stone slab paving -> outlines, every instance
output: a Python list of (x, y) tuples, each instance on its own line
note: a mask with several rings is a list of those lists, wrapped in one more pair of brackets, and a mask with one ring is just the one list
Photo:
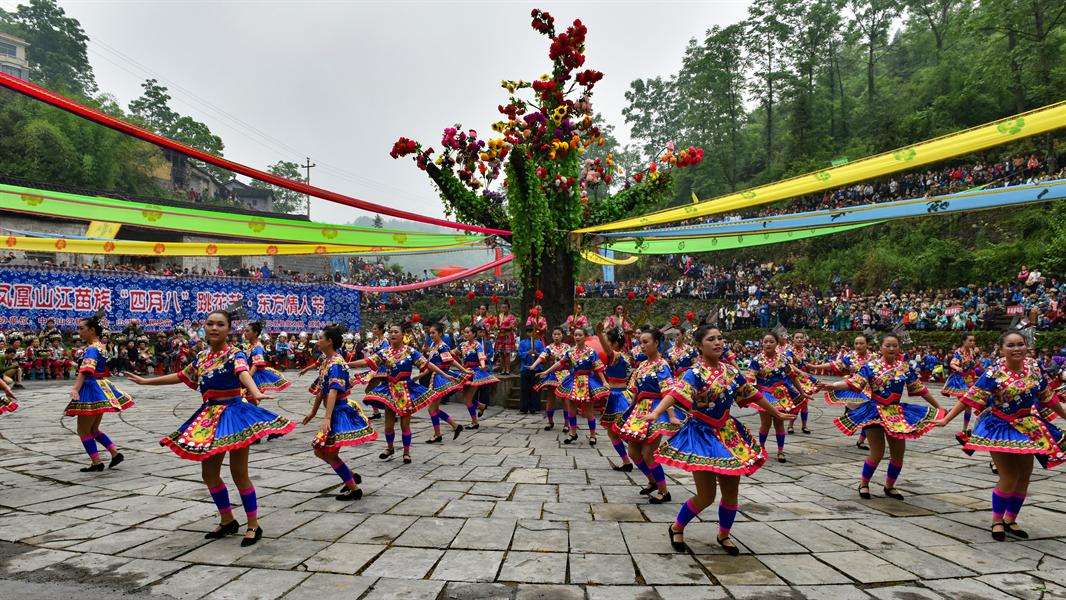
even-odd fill
[[(197, 408), (197, 398), (183, 387), (139, 388), (119, 379), (116, 383), (134, 393), (139, 405), (122, 415), (104, 417), (103, 429), (120, 444), (128, 460), (116, 470), (91, 475), (78, 472), (84, 461), (71, 418), (60, 417), (68, 386), (34, 383), (20, 394), (21, 410), (0, 417), (0, 596), (39, 582), (77, 582), (165, 599), (319, 599), (329, 595), (348, 599), (625, 600), (707, 600), (751, 598), (905, 600), (968, 598), (1066, 598), (1066, 477), (1037, 468), (1022, 518), (1032, 540), (995, 543), (988, 534), (990, 492), (996, 481), (984, 457), (965, 458), (947, 430), (910, 442), (899, 488), (909, 497), (901, 502), (877, 496), (885, 469), (874, 478), (874, 500), (860, 501), (854, 488), (864, 455), (831, 424), (838, 410), (812, 406), (811, 434), (788, 437), (788, 464), (773, 462), (742, 482), (740, 510), (733, 532), (745, 555), (729, 558), (715, 542), (717, 512), (712, 506), (685, 533), (691, 552), (674, 553), (664, 531), (694, 487), (690, 474), (667, 468), (673, 501), (656, 507), (637, 494), (641, 475), (610, 470), (618, 458), (604, 435), (598, 445), (562, 445), (559, 431), (543, 432), (540, 418), (491, 409), (481, 429), (439, 446), (427, 446), (428, 418), (414, 419), (414, 464), (378, 460), (381, 442), (343, 450), (344, 460), (364, 477), (365, 498), (352, 504), (334, 501), (337, 477), (310, 453), (311, 425), (252, 449), (252, 467), (265, 537), (256, 547), (240, 548), (238, 539), (204, 540), (218, 518), (201, 481), (199, 465), (178, 459), (156, 443)], [(269, 404), (282, 415), (299, 421), (309, 406), (302, 381)], [(748, 427), (757, 427), (757, 418), (748, 411), (738, 411)]]

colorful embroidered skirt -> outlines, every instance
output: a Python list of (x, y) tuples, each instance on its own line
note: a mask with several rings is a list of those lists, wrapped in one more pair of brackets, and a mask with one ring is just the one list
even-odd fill
[(561, 383), (555, 390), (555, 394), (558, 398), (569, 399), (572, 404), (583, 405), (590, 402), (601, 402), (607, 399), (612, 389), (605, 385), (597, 374), (579, 374), (575, 375), (571, 373), (562, 379)]
[(405, 378), (394, 382), (382, 381), (367, 390), (363, 400), (364, 404), (393, 412), (396, 416), (410, 416), (424, 408), (438, 397), (438, 393), (410, 378)]
[(438, 400), (446, 398), (457, 392), (462, 390), (463, 386), (461, 373), (457, 371), (447, 370), (449, 374), (457, 378), (456, 380), (450, 380), (434, 372), (430, 381), (430, 389), (436, 396)]
[(283, 374), (271, 367), (259, 367), (252, 375), (253, 380), (261, 392), (267, 393), (286, 390), (292, 385), (292, 382), (286, 379)]
[(844, 390), (830, 390), (825, 392), (825, 403), (830, 406), (844, 406), (861, 404), (871, 400), (863, 393), (848, 389)]
[(331, 426), (329, 435), (327, 436), (318, 431), (312, 443), (312, 447), (331, 451), (346, 446), (356, 446), (377, 439), (378, 435), (358, 406), (346, 400), (336, 402), (331, 417)]
[(134, 401), (130, 395), (122, 392), (107, 379), (99, 379), (85, 378), (79, 393), (79, 399), (70, 401), (63, 412), (67, 416), (91, 416), (124, 411), (134, 406)]
[[(767, 401), (780, 412), (784, 414), (798, 414), (806, 405), (806, 398), (785, 384), (780, 382), (767, 386), (759, 386), (759, 390)], [(756, 411), (763, 412), (762, 407), (753, 403), (752, 406)]]
[(868, 427), (882, 427), (888, 436), (900, 439), (917, 439), (935, 427), (935, 421), (944, 415), (944, 411), (932, 407), (900, 402), (887, 405), (880, 404), (871, 399), (861, 405), (846, 410), (844, 415), (833, 420), (840, 431), (849, 436)]
[(179, 457), (200, 462), (213, 455), (247, 447), (262, 438), (275, 438), (287, 434), (295, 428), (296, 424), (265, 409), (239, 398), (206, 402), (176, 431), (160, 440), (160, 445), (168, 447)]
[(540, 380), (534, 386), (534, 390), (539, 392), (540, 391), (547, 388), (557, 388), (561, 382), (558, 371), (550, 373), (546, 376), (538, 379)]
[(735, 417), (729, 416), (721, 428), (716, 428), (695, 418), (690, 417), (681, 426), (678, 431), (663, 443), (656, 451), (656, 458), (661, 463), (688, 471), (708, 471), (723, 475), (752, 475), (767, 461), (767, 454), (756, 438)]
[(1017, 454), (1034, 454), (1045, 468), (1050, 468), (1066, 462), (1066, 435), (1058, 428), (1037, 414), (1023, 416), (1008, 420), (990, 411), (986, 411), (978, 417), (970, 435), (961, 432), (955, 436), (963, 446), (963, 451), (971, 456), (975, 451), (998, 452)]
[(949, 397), (960, 397), (968, 391), (972, 383), (972, 378), (968, 383), (967, 378), (964, 374), (957, 372), (953, 372), (948, 378), (941, 391), (942, 395)]
[(601, 425), (605, 427), (611, 427), (616, 423), (621, 420), (625, 412), (629, 407), (629, 401), (625, 394), (625, 389), (619, 388), (611, 388), (607, 401), (600, 419)]
[(9, 400), (4, 396), (0, 396), (0, 414), (6, 413), (13, 412), (18, 409), (19, 406), (16, 400)]
[(670, 422), (667, 410), (654, 422), (649, 421), (648, 417), (655, 409), (662, 399), (645, 398), (638, 401), (632, 402), (620, 418), (612, 424), (612, 431), (627, 442), (657, 444), (662, 438), (672, 436), (681, 425)]
[(479, 367), (472, 367), (473, 375), (464, 379), (462, 383), (464, 388), (475, 387), (475, 388), (499, 383), (499, 379), (490, 372)]

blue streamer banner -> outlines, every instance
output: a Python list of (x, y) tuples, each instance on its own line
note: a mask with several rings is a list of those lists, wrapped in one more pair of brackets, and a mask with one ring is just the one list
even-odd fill
[(815, 211), (680, 227), (607, 233), (598, 234), (605, 238), (684, 238), (795, 230), (804, 230), (824, 227), (966, 212), (1037, 203), (1066, 198), (1066, 180), (1059, 180), (986, 190), (974, 190), (946, 195)]
[(243, 304), (247, 320), (263, 320), (267, 332), (313, 331), (333, 322), (345, 324), (351, 330), (360, 329), (360, 292), (329, 284), (294, 283), (218, 278), (178, 278), (131, 273), (0, 267), (0, 328), (40, 329), (50, 317), (60, 329), (75, 329), (78, 320), (104, 309), (108, 329), (120, 329), (136, 318), (148, 332), (188, 327), (194, 321), (203, 322), (210, 311), (226, 308), (238, 300)]

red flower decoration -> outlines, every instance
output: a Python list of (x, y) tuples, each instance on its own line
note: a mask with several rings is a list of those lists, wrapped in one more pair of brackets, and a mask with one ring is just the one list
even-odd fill
[(165, 245), (161, 243), (158, 243), (153, 246), (153, 252), (156, 254), (162, 254), (164, 253), (166, 249)]
[(533, 307), (530, 311), (530, 315), (535, 318), (539, 316), (540, 312), (538, 308), (537, 307)]
[(449, 297), (448, 299), (448, 303), (450, 306), (454, 306), (455, 305), (457, 301), (456, 298), (452, 297)]
[(654, 294), (650, 293), (646, 296), (644, 303), (649, 306), (653, 304), (657, 301), (657, 299)]
[(499, 296), (494, 294), (493, 294), (490, 299), (491, 303), (494, 304), (498, 304), (500, 300)]
[(579, 285), (576, 287), (576, 291), (577, 295), (581, 296), (585, 293), (585, 289), (583, 285)]
[(8, 247), (13, 247), (17, 245), (17, 241), (15, 237), (13, 236), (8, 236), (5, 242)]
[(627, 299), (630, 301), (634, 300), (636, 296), (636, 293), (632, 291), (628, 291), (630, 292), (627, 292)]
[(109, 253), (115, 250), (115, 246), (114, 242), (110, 241), (108, 241), (104, 243), (103, 249), (105, 253)]
[(213, 255), (217, 254), (218, 249), (217, 245), (213, 244), (208, 244), (205, 250), (206, 254), (210, 255), (214, 256)]
[(419, 323), (421, 319), (420, 314), (418, 313), (413, 313), (411, 316), (411, 322), (414, 323)]
[(534, 294), (535, 299), (539, 302), (543, 299), (544, 295), (542, 291), (540, 290), (536, 290)]
[(67, 246), (67, 242), (63, 239), (60, 239), (55, 242), (55, 248), (58, 250), (62, 250)]
[(471, 291), (467, 292), (466, 297), (469, 300), (473, 300), (476, 296), (474, 291)]
[(694, 312), (692, 311), (687, 311), (685, 315), (685, 319), (690, 322), (694, 321), (696, 316)]
[(671, 321), (670, 321), (672, 326), (677, 327), (680, 323), (681, 320), (679, 316), (675, 314), (671, 316)]
[(266, 250), (267, 254), (273, 256), (273, 255), (277, 255), (279, 250), (277, 246), (275, 245), (269, 245)]

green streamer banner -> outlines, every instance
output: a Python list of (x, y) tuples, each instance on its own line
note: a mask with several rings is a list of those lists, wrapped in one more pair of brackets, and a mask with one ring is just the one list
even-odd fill
[(875, 222), (850, 225), (800, 230), (697, 237), (681, 239), (668, 239), (650, 238), (606, 243), (602, 247), (613, 251), (634, 254), (668, 254), (714, 252), (755, 246), (788, 242), (845, 232), (882, 223)]
[(483, 240), (484, 236), (426, 233), (358, 227), (271, 217), (264, 217), (128, 201), (96, 196), (89, 196), (0, 184), (0, 210), (89, 221), (104, 219), (113, 223), (217, 236), (303, 243), (407, 248), (436, 247), (470, 243)]

